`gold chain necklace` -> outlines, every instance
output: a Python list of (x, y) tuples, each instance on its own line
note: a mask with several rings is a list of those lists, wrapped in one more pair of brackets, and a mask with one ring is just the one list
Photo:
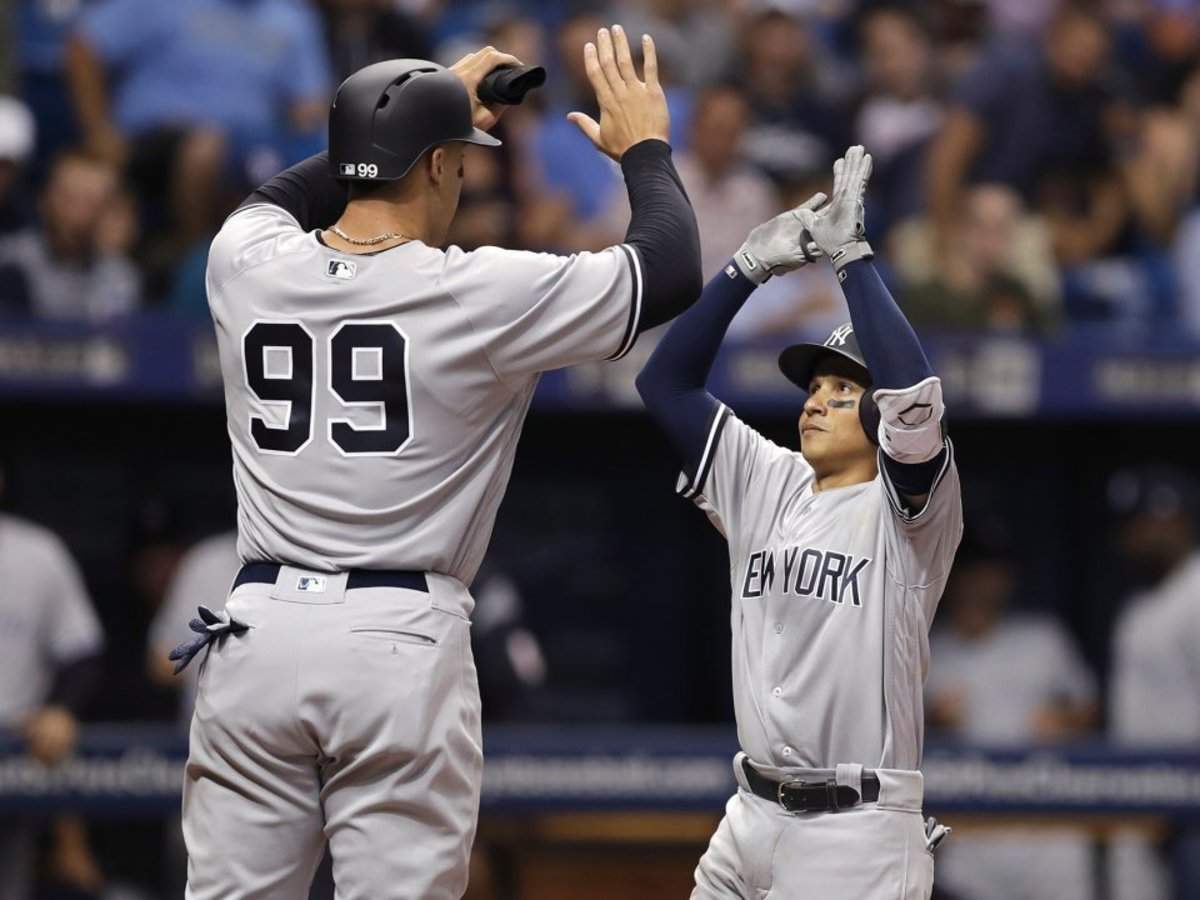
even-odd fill
[(373, 246), (391, 240), (401, 238), (408, 240), (413, 240), (410, 236), (397, 232), (387, 232), (371, 238), (365, 239), (356, 239), (351, 237), (336, 225), (332, 225), (329, 230), (346, 242), (358, 246)]

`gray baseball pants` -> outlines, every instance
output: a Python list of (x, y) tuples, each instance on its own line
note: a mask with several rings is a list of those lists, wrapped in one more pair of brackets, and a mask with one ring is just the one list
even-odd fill
[[(476, 825), (482, 769), (479, 695), (469, 638), (470, 595), (461, 583), (447, 576), (427, 575), (429, 593), (388, 587), (345, 589), (346, 576), (284, 567), (275, 584), (241, 584), (225, 604), (230, 615), (252, 626), (246, 633), (226, 636), (209, 648), (200, 674), (183, 795), (183, 829), (189, 856), (187, 900), (304, 900), (328, 840), (339, 900), (458, 900), (466, 890), (470, 849)], [(306, 575), (325, 579), (321, 593), (297, 590)]]
[(725, 814), (697, 868), (691, 900), (798, 900), (802, 898), (844, 898), (848, 900), (929, 900), (933, 883), (933, 854), (926, 849), (922, 811), (923, 783), (919, 772), (875, 769), (881, 785), (878, 801), (832, 812), (794, 814), (748, 791), (739, 753), (733, 765), (740, 789), (727, 803)]

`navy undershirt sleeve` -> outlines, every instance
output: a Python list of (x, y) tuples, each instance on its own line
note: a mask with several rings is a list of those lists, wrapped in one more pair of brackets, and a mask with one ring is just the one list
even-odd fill
[(345, 186), (333, 176), (327, 152), (323, 151), (277, 174), (257, 189), (242, 203), (242, 207), (269, 202), (288, 211), (297, 221), (304, 231), (327, 228), (340, 218), (348, 200)]
[(640, 259), (643, 279), (642, 309), (638, 326), (639, 333), (672, 319), (696, 300), (702, 285), (699, 236), (695, 215), (671, 158), (671, 147), (663, 141), (649, 138), (633, 146), (621, 157), (621, 167), (626, 183), (631, 211), (631, 219), (625, 237), (626, 243), (634, 247)]
[(841, 286), (847, 302), (855, 336), (863, 353), (875, 388), (900, 389), (911, 387), (934, 374), (917, 336), (870, 261), (860, 260), (848, 264), (840, 274)]
[(705, 389), (707, 378), (729, 325), (756, 286), (731, 263), (707, 283), (698, 301), (677, 318), (663, 337), (635, 381), (647, 409), (682, 455), (689, 470), (694, 471), (702, 455), (711, 425), (720, 408), (720, 402)]
[[(913, 386), (935, 374), (915, 332), (869, 260), (860, 260), (848, 264), (839, 275), (856, 337), (876, 388), (901, 389)], [(883, 452), (881, 458), (893, 483), (902, 494), (916, 496), (929, 492), (942, 468), (947, 450), (944, 446), (938, 455), (928, 462), (913, 464), (899, 463)]]

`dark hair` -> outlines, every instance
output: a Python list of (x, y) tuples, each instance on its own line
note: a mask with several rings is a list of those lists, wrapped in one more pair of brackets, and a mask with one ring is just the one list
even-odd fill
[(78, 162), (83, 164), (107, 169), (119, 175), (119, 168), (107, 159), (83, 147), (70, 146), (56, 152), (51, 159), (48, 171), (53, 172), (67, 163)]
[(860, 47), (865, 39), (865, 31), (868, 21), (879, 16), (890, 15), (904, 20), (926, 40), (933, 40), (933, 29), (928, 16), (924, 11), (908, 3), (898, 2), (894, 0), (881, 0), (881, 2), (867, 2), (860, 10), (856, 17), (855, 26), (855, 34)]
[(1053, 31), (1071, 20), (1085, 20), (1098, 27), (1106, 33), (1110, 32), (1110, 24), (1102, 10), (1098, 9), (1091, 3), (1080, 0), (1065, 0), (1058, 7), (1048, 22), (1048, 31)]

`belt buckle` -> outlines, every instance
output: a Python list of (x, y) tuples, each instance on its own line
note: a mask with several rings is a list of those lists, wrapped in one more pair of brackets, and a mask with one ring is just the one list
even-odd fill
[[(837, 783), (835, 779), (829, 779), (821, 782), (813, 782), (801, 780), (795, 780), (780, 782), (777, 788), (777, 801), (784, 810), (790, 813), (817, 811), (836, 811), (841, 808), (837, 795)], [(817, 789), (823, 789), (822, 803), (809, 803), (809, 796), (817, 794)], [(798, 792), (790, 797), (787, 790), (794, 790)]]
[[(804, 812), (808, 811), (808, 805), (805, 801), (804, 789), (812, 785), (802, 780), (792, 780), (779, 783), (777, 789), (777, 801), (784, 810), (790, 813)], [(792, 796), (786, 792), (792, 788), (798, 792)]]

